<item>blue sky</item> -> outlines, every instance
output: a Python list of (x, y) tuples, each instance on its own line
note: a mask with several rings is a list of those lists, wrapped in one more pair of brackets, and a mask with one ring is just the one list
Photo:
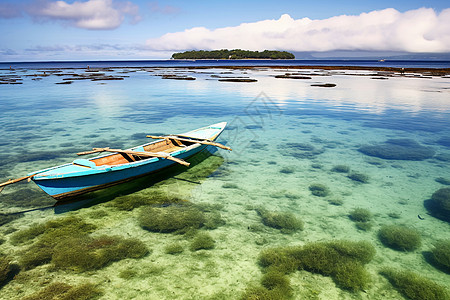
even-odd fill
[(387, 1), (383, 0), (375, 1), (288, 0), (276, 1), (238, 1), (234, 0), (220, 1), (192, 1), (92, 0), (0, 0), (0, 61), (80, 60), (143, 59), (168, 59), (172, 53), (192, 49), (205, 49), (236, 48), (256, 50), (272, 49), (300, 52), (353, 51), (421, 52), (450, 53), (450, 4), (446, 1), (435, 0), (425, 1)]

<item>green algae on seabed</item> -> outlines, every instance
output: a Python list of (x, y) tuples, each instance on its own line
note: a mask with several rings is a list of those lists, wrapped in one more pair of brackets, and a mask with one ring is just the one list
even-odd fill
[(285, 290), (279, 288), (275, 288), (270, 290), (262, 286), (249, 286), (244, 293), (241, 298), (243, 300), (283, 300), (288, 299), (292, 296), (290, 292), (288, 293), (287, 294)]
[(328, 202), (332, 205), (338, 206), (342, 206), (344, 204), (344, 200), (340, 198), (331, 198), (333, 199), (329, 199)]
[(115, 236), (100, 236), (95, 238), (89, 237), (84, 237), (68, 238), (65, 242), (57, 244), (54, 250), (51, 261), (53, 268), (73, 271), (78, 272), (83, 272), (93, 270), (98, 270), (114, 262), (127, 258), (137, 259), (145, 257), (150, 251), (143, 242), (135, 238), (126, 239)]
[(257, 299), (266, 300), (280, 300), (287, 299), (291, 298), (292, 294), (292, 288), (290, 285), (290, 281), (288, 276), (278, 271), (274, 270), (270, 270), (264, 274), (261, 280), (261, 286), (252, 286), (246, 289), (241, 299), (244, 300), (253, 300)]
[(402, 225), (385, 225), (381, 227), (378, 233), (378, 237), (383, 244), (395, 250), (404, 251), (411, 251), (415, 250), (420, 247), (421, 243), (421, 238), (420, 233), (416, 230), (412, 228)]
[(401, 216), (400, 213), (395, 212), (391, 212), (387, 214), (390, 218), (395, 219), (400, 219)]
[(280, 170), (280, 173), (287, 174), (291, 174), (295, 172), (295, 168), (288, 166), (284, 166), (286, 167), (282, 167)]
[(326, 150), (316, 148), (316, 147), (310, 144), (304, 143), (292, 142), (288, 142), (286, 143), (280, 144), (278, 147), (282, 154), (283, 155), (287, 156), (291, 156), (298, 159), (312, 159), (321, 154)]
[(363, 241), (357, 242), (342, 240), (327, 242), (319, 242), (311, 243), (301, 246), (270, 248), (262, 251), (259, 256), (259, 262), (262, 267), (268, 270), (274, 270), (288, 275), (298, 269), (321, 274), (327, 276), (331, 276), (338, 286), (351, 291), (363, 290), (368, 287), (371, 281), (370, 274), (365, 270), (364, 265), (370, 262), (373, 258), (375, 254), (375, 249), (371, 243)]
[(336, 165), (330, 170), (333, 172), (342, 173), (346, 173), (350, 172), (350, 167), (346, 165)]
[(158, 208), (154, 207), (143, 207), (138, 218), (140, 226), (144, 229), (152, 232), (169, 233), (173, 232), (176, 233), (183, 234), (192, 229), (197, 230), (205, 224), (206, 220), (204, 213), (194, 206), (192, 205), (170, 205), (172, 206)]
[(82, 300), (87, 300), (96, 299), (103, 295), (103, 291), (95, 285), (91, 283), (84, 283), (79, 285), (73, 286), (66, 283), (58, 282), (53, 282), (44, 288), (30, 295), (24, 297), (22, 300)]
[(118, 277), (128, 280), (133, 278), (137, 276), (138, 274), (138, 272), (133, 268), (128, 268), (119, 272)]
[(175, 195), (172, 195), (161, 189), (154, 187), (151, 193), (143, 193), (121, 196), (114, 199), (109, 205), (114, 207), (120, 210), (129, 211), (142, 206), (155, 205), (168, 205), (172, 204), (181, 203), (185, 201), (185, 200)]
[(354, 172), (349, 173), (347, 177), (354, 181), (358, 183), (368, 183), (369, 181), (369, 176), (366, 174), (365, 174), (358, 172), (352, 171)]
[(29, 228), (16, 232), (11, 236), (10, 241), (13, 245), (17, 245), (27, 243), (39, 237), (43, 236), (42, 239), (51, 242), (56, 242), (70, 236), (90, 233), (96, 229), (95, 225), (86, 222), (79, 217), (71, 216), (59, 218), (38, 224), (32, 224)]
[(150, 252), (143, 243), (136, 239), (126, 239), (118, 237), (104, 236), (92, 237), (88, 234), (97, 227), (88, 223), (77, 217), (71, 217), (67, 217), (49, 221), (45, 223), (33, 225), (27, 229), (14, 233), (11, 237), (11, 243), (14, 245), (26, 244), (33, 243), (20, 253), (19, 261), (21, 266), (26, 270), (34, 268), (40, 265), (51, 263), (54, 269), (65, 269), (80, 272), (99, 269), (104, 267), (115, 261), (121, 260), (125, 258), (141, 258)]
[(181, 243), (173, 243), (165, 246), (164, 251), (167, 254), (174, 255), (182, 253), (184, 251), (184, 247), (183, 246)]
[(262, 208), (256, 210), (258, 214), (261, 218), (264, 225), (274, 228), (279, 229), (283, 233), (292, 233), (296, 231), (300, 231), (304, 229), (304, 224), (302, 220), (298, 219), (295, 215), (289, 212), (278, 212), (268, 211)]
[(370, 211), (366, 209), (362, 208), (354, 208), (349, 214), (349, 218), (354, 221), (357, 222), (367, 222), (371, 221), (372, 217), (372, 215)]
[(261, 280), (261, 282), (262, 286), (263, 286), (269, 290), (272, 290), (276, 288), (286, 290), (286, 294), (288, 294), (290, 289), (291, 289), (290, 285), (290, 281), (288, 277), (285, 274), (275, 270), (269, 270), (268, 272), (264, 274)]
[(309, 189), (314, 196), (323, 197), (325, 197), (329, 195), (330, 194), (330, 190), (329, 189), (326, 185), (318, 183), (314, 183), (309, 186)]
[(414, 272), (409, 271), (397, 270), (390, 268), (384, 268), (380, 273), (387, 278), (396, 289), (404, 295), (410, 299), (415, 300), (446, 300), (450, 298), (450, 295), (447, 289), (443, 286), (441, 286), (430, 280)]
[(365, 231), (368, 231), (372, 229), (373, 225), (371, 222), (357, 222), (359, 221), (355, 222), (355, 225), (357, 229)]
[(214, 248), (215, 246), (215, 242), (211, 235), (209, 233), (205, 232), (199, 232), (194, 238), (191, 243), (189, 247), (191, 251), (205, 250), (209, 250)]
[(432, 255), (433, 263), (437, 265), (439, 267), (450, 273), (450, 240), (442, 240), (435, 243), (434, 246), (431, 251)]
[(349, 217), (355, 224), (358, 229), (366, 231), (370, 230), (372, 227), (372, 223), (370, 222), (372, 219), (372, 215), (370, 211), (366, 209), (360, 208), (356, 208), (350, 212)]

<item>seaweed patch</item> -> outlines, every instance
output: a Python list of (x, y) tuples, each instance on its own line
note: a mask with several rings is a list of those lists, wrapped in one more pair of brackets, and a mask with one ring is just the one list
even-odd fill
[(310, 144), (306, 143), (298, 143), (290, 142), (278, 146), (279, 149), (282, 154), (288, 156), (293, 156), (294, 158), (303, 159), (311, 159), (323, 153), (324, 153), (325, 150), (317, 148), (314, 146)]

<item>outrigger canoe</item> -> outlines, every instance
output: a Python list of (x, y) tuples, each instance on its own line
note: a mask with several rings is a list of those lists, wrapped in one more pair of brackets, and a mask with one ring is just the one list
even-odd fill
[(187, 166), (190, 166), (186, 159), (200, 152), (210, 145), (230, 150), (227, 146), (214, 142), (226, 127), (227, 122), (222, 122), (177, 135), (157, 136), (147, 135), (157, 141), (148, 143), (128, 149), (95, 148), (91, 151), (76, 153), (82, 155), (104, 152), (109, 154), (102, 155), (87, 159), (77, 159), (70, 163), (45, 169), (30, 173), (27, 176), (0, 184), (0, 188), (6, 185), (27, 179), (35, 182), (43, 191), (57, 200), (76, 196), (128, 181), (163, 169), (177, 163)]

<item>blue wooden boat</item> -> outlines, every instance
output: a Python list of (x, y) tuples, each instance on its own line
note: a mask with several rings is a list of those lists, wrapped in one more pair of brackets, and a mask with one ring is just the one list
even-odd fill
[(185, 160), (203, 150), (210, 145), (232, 150), (230, 148), (214, 142), (226, 127), (227, 122), (222, 122), (177, 135), (159, 136), (147, 136), (157, 140), (126, 150), (105, 148), (95, 148), (91, 151), (77, 153), (81, 155), (104, 152), (110, 153), (86, 159), (77, 159), (70, 163), (45, 169), (30, 173), (25, 177), (9, 181), (0, 185), (0, 187), (23, 180), (30, 179), (49, 195), (58, 200), (68, 198), (128, 181), (148, 174), (153, 173), (177, 163), (190, 166)]

